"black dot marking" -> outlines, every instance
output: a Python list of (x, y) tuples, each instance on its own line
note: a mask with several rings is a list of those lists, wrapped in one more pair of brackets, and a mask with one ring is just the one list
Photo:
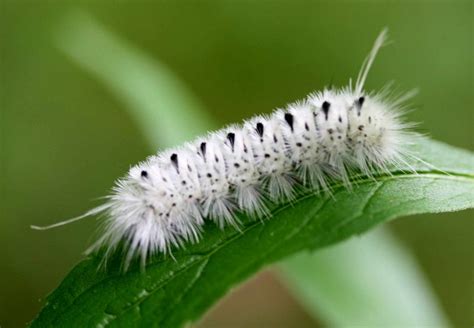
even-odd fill
[(368, 118), (368, 123), (370, 124), (372, 121), (372, 119), (370, 115)]
[(219, 162), (219, 159), (216, 154), (215, 158), (215, 162)]
[(328, 115), (330, 107), (330, 103), (326, 101), (324, 101), (322, 105), (322, 110), (325, 116), (326, 121), (328, 119)]
[(358, 128), (361, 132), (362, 131), (364, 130), (364, 125), (359, 125)]
[(189, 200), (190, 199), (193, 198), (193, 195), (188, 195)]
[(170, 157), (170, 159), (172, 163), (176, 169), (179, 174), (178, 161), (178, 155), (175, 153), (173, 153)]
[(245, 179), (241, 179), (241, 182), (244, 183), (247, 181)]
[(256, 130), (259, 136), (262, 137), (264, 132), (264, 128), (263, 124), (259, 122), (259, 123), (256, 124)]
[(270, 158), (270, 154), (266, 153), (264, 155), (265, 158)]
[(284, 118), (287, 123), (290, 127), (292, 132), (293, 132), (293, 125), (294, 119), (293, 115), (289, 113), (285, 113)]
[(206, 153), (206, 142), (202, 142), (200, 145), (201, 154), (205, 157)]
[(172, 206), (175, 207), (176, 205), (176, 203), (172, 203)]
[(275, 134), (273, 136), (274, 143), (277, 143), (278, 141), (278, 140)]
[(212, 178), (212, 174), (211, 173), (207, 173), (207, 177), (210, 178)]
[(298, 147), (302, 147), (302, 143), (301, 142), (297, 142), (296, 145)]
[(309, 131), (309, 127), (308, 123), (305, 122), (305, 130), (308, 131)]
[(244, 146), (243, 150), (245, 154), (246, 153), (248, 152), (248, 149), (246, 145), (244, 144), (243, 148)]
[(365, 99), (363, 96), (359, 98), (356, 102), (357, 112), (357, 116), (360, 116), (361, 114), (361, 112), (362, 106), (365, 100)]
[(329, 129), (327, 130), (329, 134), (331, 134), (335, 131), (333, 129)]
[(342, 137), (340, 134), (338, 137), (339, 140), (343, 138)]
[(343, 117), (339, 116), (338, 120), (341, 124), (342, 122), (342, 118)]
[(235, 135), (236, 134), (232, 133), (233, 132), (227, 134), (227, 139), (229, 140), (232, 150), (233, 151), (234, 151)]
[(146, 178), (148, 177), (148, 172), (146, 170), (142, 170), (141, 173), (141, 177)]
[(240, 164), (238, 163), (234, 163), (234, 167), (239, 168), (240, 166)]
[(181, 185), (186, 185), (186, 181), (184, 180), (183, 179), (181, 183), (183, 184)]

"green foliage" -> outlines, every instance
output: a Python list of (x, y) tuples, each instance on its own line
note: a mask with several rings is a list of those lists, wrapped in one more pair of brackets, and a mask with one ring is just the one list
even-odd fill
[(449, 321), (445, 316), (438, 300), (416, 259), (406, 247), (392, 234), (387, 225), (383, 225), (371, 230), (360, 238), (354, 238), (331, 247), (311, 253), (301, 252), (278, 264), (279, 274), (300, 303), (315, 319), (329, 327), (423, 327), (450, 327)]
[(221, 231), (211, 223), (206, 224), (202, 242), (173, 253), (175, 259), (160, 255), (152, 259), (143, 273), (137, 264), (125, 274), (120, 269), (120, 253), (113, 259), (106, 270), (97, 270), (100, 258), (96, 257), (86, 259), (76, 266), (59, 287), (48, 298), (46, 305), (32, 325), (36, 327), (64, 326), (73, 327), (94, 326), (106, 323), (119, 326), (144, 326), (177, 327), (196, 320), (216, 301), (231, 288), (264, 266), (303, 250), (314, 250), (362, 233), (378, 224), (401, 216), (459, 210), (474, 207), (474, 172), (472, 168), (473, 154), (433, 141), (423, 141), (417, 150), (419, 157), (447, 173), (428, 169), (424, 164), (414, 164), (418, 173), (394, 171), (391, 175), (378, 176), (374, 179), (360, 177), (353, 191), (348, 191), (338, 184), (333, 185), (333, 196), (309, 194), (302, 194), (294, 203), (274, 206), (272, 220), (254, 221), (242, 216), (243, 225), (242, 232), (229, 228)]
[(160, 145), (169, 145), (183, 142), (208, 129), (211, 119), (200, 103), (184, 83), (163, 63), (129, 44), (105, 28), (86, 13), (81, 11), (74, 11), (64, 17), (61, 27), (56, 36), (57, 47), (84, 69), (90, 72), (95, 78), (103, 83), (125, 106), (140, 127), (143, 134), (154, 143), (160, 142)]

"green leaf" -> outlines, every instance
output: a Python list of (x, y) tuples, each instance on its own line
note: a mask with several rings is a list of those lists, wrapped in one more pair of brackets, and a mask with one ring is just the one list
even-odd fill
[[(58, 48), (107, 87), (118, 99), (122, 101), (143, 132), (147, 139), (152, 141), (152, 147), (177, 144), (184, 142), (208, 129), (212, 119), (203, 108), (200, 102), (187, 87), (165, 64), (141, 51), (112, 33), (86, 13), (79, 10), (75, 10), (64, 17), (56, 36), (56, 44)], [(179, 120), (178, 129), (175, 117), (184, 118)]]
[(298, 253), (278, 265), (279, 273), (298, 300), (318, 320), (324, 322), (331, 327), (383, 327), (388, 325), (392, 327), (449, 327), (448, 321), (443, 315), (435, 296), (413, 257), (390, 233), (383, 225), (368, 232), (360, 238), (354, 238), (314, 253)]
[(199, 319), (208, 308), (231, 288), (263, 267), (302, 250), (315, 250), (362, 233), (378, 224), (398, 217), (423, 213), (433, 213), (466, 209), (474, 206), (474, 189), (473, 154), (433, 141), (425, 140), (418, 147), (417, 154), (424, 160), (449, 174), (427, 169), (426, 165), (416, 164), (417, 173), (395, 171), (390, 175), (377, 176), (375, 180), (362, 177), (352, 192), (337, 184), (333, 185), (334, 192), (333, 196), (310, 194), (301, 195), (294, 203), (275, 206), (272, 210), (272, 218), (265, 221), (254, 221), (242, 216), (244, 226), (241, 233), (230, 227), (221, 231), (211, 223), (206, 224), (202, 242), (174, 252), (175, 259), (158, 256), (151, 261), (144, 272), (140, 272), (138, 264), (125, 274), (120, 271), (120, 253), (104, 271), (98, 271), (99, 257), (88, 258), (76, 266), (57, 289), (48, 297), (46, 305), (32, 325), (36, 327), (64, 326), (73, 327), (94, 326), (99, 325), (177, 327)]

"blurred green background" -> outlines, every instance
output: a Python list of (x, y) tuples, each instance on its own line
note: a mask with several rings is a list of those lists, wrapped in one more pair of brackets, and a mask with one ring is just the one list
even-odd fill
[[(30, 224), (46, 224), (77, 215), (100, 203), (97, 198), (105, 195), (115, 179), (150, 153), (142, 131), (127, 111), (121, 99), (100, 81), (68, 57), (61, 48), (61, 36), (67, 35), (70, 14), (79, 11), (87, 13), (122, 39), (164, 64), (191, 89), (214, 120), (222, 125), (282, 106), (330, 83), (340, 86), (356, 75), (364, 57), (381, 28), (388, 25), (393, 43), (382, 50), (368, 79), (367, 88), (379, 88), (392, 79), (400, 89), (420, 88), (420, 93), (414, 100), (415, 111), (408, 113), (409, 120), (421, 122), (419, 130), (438, 140), (473, 151), (473, 57), (473, 5), (471, 1), (392, 1), (388, 2), (338, 1), (277, 1), (117, 2), (109, 1), (62, 3), (54, 1), (1, 1), (0, 14), (0, 216), (0, 326), (5, 327), (22, 326), (36, 315), (44, 298), (82, 257), (81, 253), (91, 241), (96, 223), (93, 219), (47, 232), (29, 230)], [(451, 322), (457, 326), (471, 326), (474, 322), (472, 307), (474, 300), (474, 223), (471, 210), (459, 213), (411, 217), (390, 223), (391, 227), (418, 259)], [(205, 319), (201, 326), (317, 326), (269, 273), (265, 273), (226, 300)]]

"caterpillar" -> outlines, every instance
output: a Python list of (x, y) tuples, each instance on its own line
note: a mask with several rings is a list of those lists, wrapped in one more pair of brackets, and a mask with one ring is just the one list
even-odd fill
[(370, 176), (376, 171), (388, 172), (389, 166), (406, 167), (408, 154), (407, 147), (414, 135), (410, 130), (412, 124), (403, 121), (402, 114), (406, 101), (413, 96), (413, 91), (393, 97), (386, 87), (378, 92), (364, 92), (364, 86), (367, 76), (379, 49), (387, 42), (387, 32), (385, 28), (376, 39), (372, 49), (363, 63), (353, 89), (352, 80), (342, 89), (328, 88), (308, 95), (304, 100), (293, 103), (268, 115), (257, 115), (241, 124), (234, 124), (196, 139), (179, 147), (165, 150), (132, 167), (124, 178), (119, 179), (105, 203), (81, 216), (45, 227), (31, 226), (35, 229), (49, 229), (101, 213), (106, 215), (102, 236), (85, 252), (90, 253), (106, 247), (106, 256), (123, 244), (126, 249), (125, 267), (137, 256), (143, 264), (155, 253), (171, 253), (173, 248), (180, 247), (186, 242), (197, 243), (203, 234), (202, 228), (205, 220), (212, 220), (221, 228), (230, 225), (238, 229), (240, 224), (237, 213), (243, 212), (255, 219), (270, 218), (268, 204), (287, 202), (295, 199), (297, 188), (302, 187), (318, 193), (330, 193), (329, 181), (340, 181), (347, 188), (351, 188), (351, 177), (357, 172)]

